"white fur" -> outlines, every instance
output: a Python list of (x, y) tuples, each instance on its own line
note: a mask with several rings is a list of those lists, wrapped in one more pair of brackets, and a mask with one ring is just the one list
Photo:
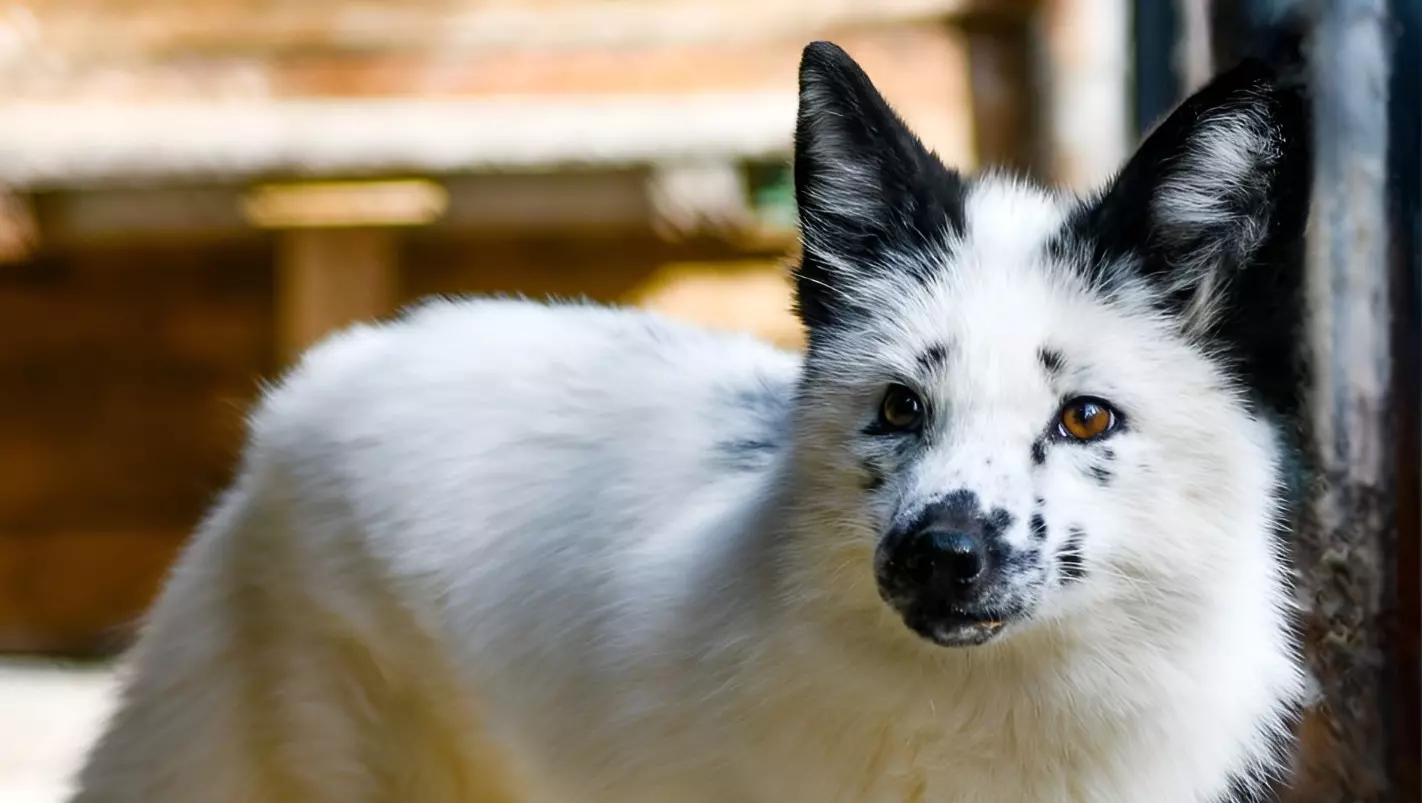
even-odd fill
[[(1040, 248), (1064, 215), (1058, 200), (1016, 183), (988, 180), (970, 194), (963, 240), (914, 258), (949, 260), (929, 285), (866, 286), (882, 312), (827, 344), (829, 371), (786, 417), (745, 401), (792, 397), (801, 359), (739, 336), (709, 334), (634, 311), (489, 300), (431, 303), (388, 325), (354, 327), (315, 348), (254, 412), (240, 476), (183, 555), (137, 646), (125, 701), (83, 773), (76, 803), (455, 801), (674, 803), (1093, 801), (1184, 803), (1216, 800), (1229, 773), (1264, 760), (1279, 706), (1299, 694), (1300, 674), (1285, 632), (1285, 579), (1270, 541), (1277, 451), (1268, 427), (1248, 416), (1215, 365), (1148, 309), (1104, 302)], [(1036, 497), (1042, 497), (1054, 547), (1071, 524), (1084, 528), (1088, 578), (1047, 589), (1033, 620), (978, 648), (943, 649), (918, 639), (877, 596), (869, 560), (893, 503), (965, 486), (1017, 515), (1016, 540)], [(884, 382), (907, 370), (926, 345), (953, 344), (928, 401), (949, 411), (926, 457), (894, 474), (887, 494), (867, 495), (856, 485), (864, 444), (856, 435)], [(1092, 484), (1070, 449), (1056, 449), (1034, 470), (1029, 448), (1056, 409), (1037, 352), (1046, 343), (1066, 354), (1066, 383), (1120, 403), (1132, 427), (1114, 441), (1116, 481)], [(728, 455), (723, 445), (767, 439), (784, 448)]]

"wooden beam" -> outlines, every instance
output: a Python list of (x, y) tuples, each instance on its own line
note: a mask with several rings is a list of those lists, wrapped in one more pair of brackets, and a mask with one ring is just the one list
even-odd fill
[(289, 365), (306, 349), (333, 331), (352, 323), (374, 319), (392, 312), (398, 296), (398, 253), (397, 232), (390, 229), (296, 229), (278, 234), (276, 266), (277, 344), (279, 361)]
[(334, 228), (424, 225), (432, 222), (443, 214), (448, 204), (448, 194), (440, 184), (424, 180), (388, 180), (384, 181), (338, 181), (259, 185), (243, 197), (243, 210), (248, 221), (261, 228)]
[(24, 41), (39, 55), (64, 56), (68, 65), (100, 60), (225, 55), (255, 56), (288, 52), (345, 50), (356, 52), (407, 50), (452, 53), (505, 48), (544, 50), (594, 47), (633, 48), (649, 45), (802, 38), (806, 32), (829, 27), (856, 27), (919, 19), (934, 19), (1016, 4), (1001, 0), (722, 0), (712, 4), (690, 0), (656, 1), (451, 4), (429, 0), (370, 0), (354, 10), (349, 4), (306, 2), (267, 7), (255, 14), (248, 0), (205, 2), (200, 13), (181, 1), (109, 3), (104, 7), (51, 0), (31, 0), (24, 5), (36, 34)]
[[(450, 176), (439, 183), (446, 198), (443, 213), (427, 225), (444, 231), (489, 232), (609, 231), (649, 229), (652, 214), (647, 191), (647, 170), (641, 169), (536, 172)], [(120, 241), (175, 239), (216, 241), (255, 235), (254, 225), (276, 225), (272, 210), (246, 210), (247, 190), (237, 185), (176, 188), (108, 188), (48, 193), (38, 197), (34, 208), (48, 247), (63, 249)]]
[[(797, 64), (806, 41), (818, 33), (788, 38), (687, 47), (653, 45), (629, 51), (603, 47), (547, 52), (532, 49), (470, 54), (456, 58), (435, 49), (394, 60), (370, 54), (329, 57), (294, 56), (276, 61), (124, 65), (122, 87), (113, 88), (114, 68), (66, 71), (61, 79), (41, 70), (9, 80), (0, 72), (0, 154), (0, 182), (31, 189), (285, 178), (330, 178), (644, 165), (669, 160), (786, 158), (795, 121)], [(864, 66), (882, 91), (925, 142), (959, 166), (970, 167), (973, 154), (968, 56), (959, 30), (932, 21), (828, 32)], [(258, 85), (250, 81), (252, 69), (263, 77)]]

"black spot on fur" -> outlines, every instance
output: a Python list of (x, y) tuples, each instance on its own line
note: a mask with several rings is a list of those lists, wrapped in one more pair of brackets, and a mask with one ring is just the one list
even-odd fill
[(1067, 583), (1079, 581), (1085, 578), (1086, 572), (1082, 550), (1085, 534), (1078, 528), (1073, 527), (1069, 532), (1068, 539), (1057, 555), (1057, 559), (1063, 583)]
[(942, 344), (936, 344), (924, 350), (917, 358), (917, 364), (922, 373), (933, 373), (939, 371), (947, 360), (948, 356), (947, 346)]
[(1044, 516), (1039, 512), (1032, 515), (1030, 522), (1030, 532), (1033, 539), (1037, 541), (1045, 541), (1049, 535)]
[(972, 491), (964, 489), (951, 492), (925, 506), (908, 522), (896, 529), (911, 533), (923, 530), (935, 521), (947, 521), (964, 522), (979, 521), (980, 505), (979, 497)]
[(843, 322), (875, 313), (866, 300), (851, 291), (856, 282), (877, 272), (897, 272), (918, 283), (929, 279), (938, 268), (936, 261), (901, 257), (942, 249), (944, 234), (964, 229), (965, 181), (945, 165), (917, 139), (850, 56), (831, 42), (814, 42), (803, 50), (799, 73), (800, 94), (794, 145), (795, 194), (804, 249), (796, 271), (796, 310), (809, 331), (811, 351), (824, 334)]
[(1109, 485), (1114, 478), (1114, 473), (1109, 466), (1116, 459), (1116, 453), (1114, 449), (1107, 447), (1100, 450), (1099, 455), (1099, 461), (1090, 467), (1089, 471), (1098, 484), (1105, 486)]
[(1046, 447), (1044, 441), (1039, 440), (1033, 442), (1031, 449), (1031, 455), (1033, 464), (1039, 466), (1044, 465), (1046, 458)]
[(1038, 354), (1039, 360), (1046, 372), (1050, 375), (1054, 375), (1060, 372), (1063, 366), (1063, 355), (1057, 350), (1044, 347), (1038, 350)]
[(866, 490), (877, 490), (885, 484), (885, 478), (877, 466), (872, 462), (864, 459), (861, 463), (861, 468), (865, 475), (861, 486)]
[(1005, 509), (1001, 508), (994, 508), (985, 519), (987, 535), (992, 536), (998, 535), (1010, 528), (1015, 518)]
[(937, 504), (948, 512), (960, 516), (971, 516), (976, 514), (980, 506), (979, 498), (976, 493), (970, 490), (963, 489), (951, 492), (943, 497)]
[(1013, 552), (1000, 559), (1005, 568), (1019, 571), (1028, 570), (1038, 565), (1041, 558), (1041, 553), (1039, 549), (1034, 548), (1017, 552)]

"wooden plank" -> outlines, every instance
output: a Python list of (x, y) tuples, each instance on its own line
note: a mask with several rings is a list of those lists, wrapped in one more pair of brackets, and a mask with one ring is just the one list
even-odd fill
[(280, 360), (289, 364), (305, 349), (336, 329), (355, 322), (377, 318), (393, 310), (397, 292), (398, 269), (396, 236), (392, 231), (379, 229), (296, 229), (279, 234), (277, 254), (277, 342)]

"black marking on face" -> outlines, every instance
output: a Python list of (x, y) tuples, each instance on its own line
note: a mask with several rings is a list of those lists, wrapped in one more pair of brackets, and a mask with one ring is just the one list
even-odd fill
[(799, 73), (800, 90), (793, 153), (795, 194), (803, 246), (801, 260), (794, 272), (796, 283), (795, 308), (808, 330), (811, 353), (847, 323), (880, 314), (870, 296), (850, 291), (867, 279), (885, 279), (896, 284), (929, 283), (938, 273), (937, 259), (906, 259), (902, 256), (940, 251), (945, 231), (962, 232), (965, 228), (967, 183), (961, 175), (945, 166), (910, 130), (851, 57), (840, 48), (827, 42), (814, 42), (803, 50)]
[(1063, 355), (1058, 350), (1042, 347), (1038, 352), (1039, 360), (1048, 374), (1053, 376), (1059, 373), (1063, 366)]
[(1060, 574), (1064, 584), (1079, 581), (1085, 578), (1086, 572), (1082, 550), (1085, 534), (1081, 529), (1074, 527), (1070, 529), (1068, 538), (1064, 546), (1057, 554), (1057, 561), (1060, 568)]
[(1048, 529), (1043, 515), (1039, 512), (1033, 514), (1030, 521), (1030, 532), (1033, 539), (1040, 542), (1046, 540), (1048, 535)]
[(872, 462), (868, 460), (861, 460), (861, 468), (865, 475), (860, 486), (865, 490), (877, 490), (885, 485), (885, 477), (877, 466)]
[(1116, 459), (1116, 453), (1114, 449), (1108, 447), (1102, 449), (1099, 454), (1100, 460), (1091, 466), (1089, 471), (1098, 484), (1104, 487), (1109, 485), (1114, 478), (1114, 473), (1109, 466)]
[(1014, 520), (1012, 515), (1005, 508), (994, 508), (988, 515), (985, 520), (987, 525), (987, 534), (989, 537), (998, 535), (1010, 528)]
[(937, 504), (946, 511), (961, 516), (970, 516), (976, 513), (980, 505), (977, 494), (973, 491), (964, 489), (951, 492), (943, 497)]
[(1023, 551), (1010, 553), (1003, 559), (1003, 567), (1015, 571), (1025, 571), (1038, 565), (1041, 559), (1041, 551), (1037, 548), (1032, 548)]
[(940, 370), (948, 359), (948, 347), (942, 343), (930, 346), (919, 355), (916, 362), (920, 370), (926, 374), (934, 373)]
[(1044, 465), (1046, 458), (1046, 446), (1043, 440), (1039, 439), (1033, 442), (1031, 449), (1031, 455), (1033, 464), (1039, 466)]
[(980, 502), (976, 492), (964, 489), (951, 492), (925, 506), (914, 514), (913, 518), (898, 528), (908, 532), (915, 532), (925, 529), (934, 519), (955, 519), (964, 521), (978, 518)]

